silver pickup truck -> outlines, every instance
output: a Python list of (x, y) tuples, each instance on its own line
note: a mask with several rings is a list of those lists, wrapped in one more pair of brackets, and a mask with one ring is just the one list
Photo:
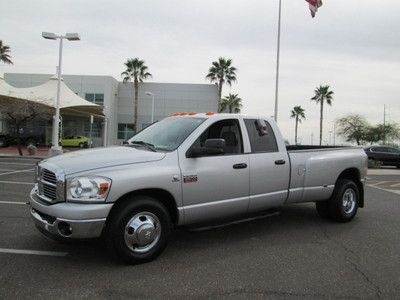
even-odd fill
[(276, 123), (267, 117), (227, 114), (200, 114), (190, 113), (171, 116), (153, 124), (135, 135), (123, 146), (82, 150), (43, 160), (37, 165), (36, 184), (30, 195), (31, 214), (35, 224), (41, 232), (54, 237), (72, 239), (104, 237), (111, 251), (128, 263), (135, 264), (151, 260), (158, 256), (166, 246), (171, 229), (175, 226), (201, 226), (246, 218), (293, 203), (316, 202), (316, 209), (321, 216), (340, 222), (350, 221), (364, 204), (364, 185), (367, 172), (367, 156), (361, 148), (343, 147), (286, 146)]

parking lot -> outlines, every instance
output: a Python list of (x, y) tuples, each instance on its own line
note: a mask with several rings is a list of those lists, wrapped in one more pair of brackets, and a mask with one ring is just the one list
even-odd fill
[(0, 158), (0, 298), (82, 298), (180, 298), (184, 297), (205, 298), (315, 298), (319, 299), (344, 298), (400, 298), (400, 169), (398, 175), (371, 175), (366, 191), (365, 208), (360, 210), (354, 221), (346, 224), (333, 223), (319, 218), (312, 204), (285, 207), (279, 215), (239, 224), (202, 231), (176, 230), (173, 234), (168, 248), (156, 261), (138, 266), (123, 265), (108, 256), (101, 241), (89, 241), (63, 244), (52, 241), (44, 237), (35, 229), (29, 215), (29, 206), (25, 204), (33, 182), (35, 159)]

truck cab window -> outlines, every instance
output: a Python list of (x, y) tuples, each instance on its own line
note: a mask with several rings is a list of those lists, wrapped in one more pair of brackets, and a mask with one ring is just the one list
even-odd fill
[(225, 139), (225, 145), (224, 154), (238, 154), (243, 153), (242, 139), (240, 129), (239, 123), (237, 119), (229, 119), (216, 122), (206, 129), (200, 137), (196, 141), (193, 146), (200, 147), (204, 147), (205, 141), (208, 139)]
[(250, 142), (251, 146), (251, 150), (253, 153), (268, 152), (278, 152), (278, 149), (275, 136), (273, 131), (270, 125), (267, 121), (261, 120), (262, 121), (255, 119), (244, 119), (245, 123), (249, 137)]

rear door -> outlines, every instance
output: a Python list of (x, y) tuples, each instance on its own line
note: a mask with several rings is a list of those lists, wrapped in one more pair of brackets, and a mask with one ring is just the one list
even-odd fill
[(250, 193), (249, 212), (254, 212), (282, 205), (287, 198), (290, 172), (290, 164), (286, 148), (280, 150), (277, 142), (277, 138), (269, 122), (265, 120), (249, 119), (244, 119), (245, 124), (251, 147), (251, 153), (249, 154), (250, 166)]

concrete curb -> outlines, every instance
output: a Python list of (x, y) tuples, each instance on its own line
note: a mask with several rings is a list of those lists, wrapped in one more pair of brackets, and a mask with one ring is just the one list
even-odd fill
[(0, 154), (0, 158), (6, 158), (23, 159), (35, 159), (39, 160), (47, 158), (47, 157), (28, 156), (11, 155), (4, 155)]

